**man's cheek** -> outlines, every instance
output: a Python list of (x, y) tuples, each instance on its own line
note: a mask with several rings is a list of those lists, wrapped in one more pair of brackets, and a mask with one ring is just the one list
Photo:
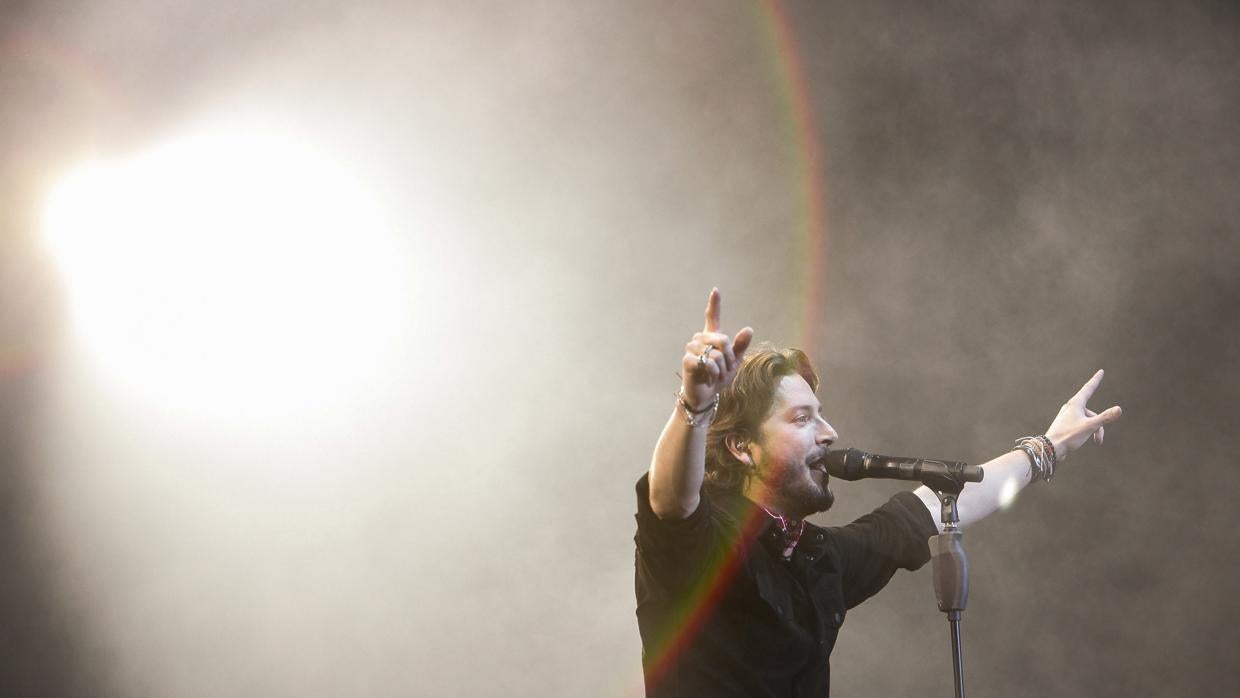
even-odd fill
[(790, 474), (789, 467), (786, 462), (781, 459), (776, 461), (771, 469), (771, 473), (774, 480), (778, 482), (786, 482)]

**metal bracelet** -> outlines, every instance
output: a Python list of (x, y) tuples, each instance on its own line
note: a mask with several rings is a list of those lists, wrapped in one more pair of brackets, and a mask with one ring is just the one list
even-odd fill
[(1053, 478), (1056, 462), (1056, 458), (1053, 447), (1045, 436), (1032, 436), (1017, 438), (1014, 450), (1022, 450), (1030, 460), (1032, 472), (1031, 483), (1040, 480), (1049, 482)]
[[(698, 410), (691, 408), (685, 399), (683, 392), (683, 387), (675, 394), (678, 405), (682, 411), (687, 425), (693, 428), (701, 428), (709, 426), (717, 413), (720, 398), (719, 394), (715, 394), (711, 404)], [(695, 418), (706, 414), (709, 413), (709, 421), (699, 423)]]

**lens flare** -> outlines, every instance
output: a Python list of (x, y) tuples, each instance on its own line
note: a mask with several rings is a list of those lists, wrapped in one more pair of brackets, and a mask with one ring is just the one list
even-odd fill
[(998, 500), (1000, 510), (1006, 511), (1015, 501), (1021, 489), (1021, 485), (1017, 477), (1011, 476), (1006, 479), (1001, 487)]

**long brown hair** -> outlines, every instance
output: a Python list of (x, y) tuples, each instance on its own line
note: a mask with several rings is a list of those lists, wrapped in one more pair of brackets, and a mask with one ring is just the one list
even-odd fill
[(815, 392), (819, 384), (818, 377), (805, 353), (795, 348), (780, 349), (765, 343), (755, 347), (747, 354), (732, 383), (721, 392), (718, 411), (709, 429), (706, 448), (706, 485), (714, 490), (739, 493), (743, 491), (751, 474), (750, 468), (734, 456), (727, 447), (726, 440), (732, 434), (749, 441), (759, 437), (761, 425), (769, 415), (776, 392), (783, 378), (792, 375), (801, 375)]

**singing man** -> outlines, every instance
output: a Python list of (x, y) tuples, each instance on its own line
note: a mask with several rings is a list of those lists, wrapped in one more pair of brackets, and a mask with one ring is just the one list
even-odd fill
[[(829, 657), (847, 612), (883, 588), (898, 569), (916, 570), (931, 559), (927, 539), (941, 531), (939, 499), (928, 487), (898, 494), (874, 511), (845, 526), (822, 528), (804, 520), (831, 507), (833, 497), (823, 459), (839, 435), (822, 414), (817, 377), (808, 357), (799, 350), (758, 346), (749, 351), (754, 331), (747, 326), (731, 336), (720, 331), (720, 294), (716, 288), (708, 297), (704, 328), (686, 344), (676, 405), (656, 445), (649, 471), (637, 483), (636, 596), (648, 698), (749, 698), (829, 695)], [(1059, 411), (1044, 435), (1021, 438), (1014, 449), (984, 464), (985, 480), (966, 485), (958, 504), (962, 527), (998, 509), (1001, 491), (1049, 479), (1064, 459), (1091, 438), (1102, 445), (1105, 426), (1121, 417), (1118, 405), (1096, 414), (1086, 404), (1103, 379), (1099, 370)]]

